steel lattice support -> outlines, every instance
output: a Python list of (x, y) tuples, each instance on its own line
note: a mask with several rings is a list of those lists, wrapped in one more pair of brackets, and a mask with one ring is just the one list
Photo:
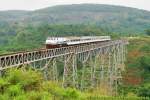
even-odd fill
[(83, 64), (82, 68), (81, 81), (80, 86), (81, 90), (84, 90), (88, 88), (92, 88), (93, 86), (93, 81), (92, 83), (93, 79), (93, 74), (94, 68), (93, 70), (94, 66), (94, 63), (92, 53), (94, 52), (87, 52), (86, 54), (88, 55), (84, 55), (84, 59), (85, 58), (82, 62), (82, 66)]
[(45, 65), (42, 69), (44, 74), (45, 79), (47, 80), (51, 80), (57, 82), (58, 81), (58, 77), (57, 64), (56, 60), (58, 59), (55, 58), (50, 59), (46, 60), (46, 64)]
[(67, 86), (71, 87), (75, 87), (78, 88), (78, 84), (77, 69), (77, 61), (76, 54), (72, 54), (74, 53), (70, 54), (64, 57), (64, 66), (63, 81), (63, 86), (65, 87), (69, 87)]

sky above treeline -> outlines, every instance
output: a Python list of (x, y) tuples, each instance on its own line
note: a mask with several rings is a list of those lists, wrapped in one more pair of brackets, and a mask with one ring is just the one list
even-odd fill
[(28, 10), (33, 10), (49, 7), (57, 5), (75, 4), (89, 3), (98, 4), (103, 4), (116, 5), (130, 7), (141, 9), (148, 10), (150, 11), (150, 0), (0, 0), (0, 10)]

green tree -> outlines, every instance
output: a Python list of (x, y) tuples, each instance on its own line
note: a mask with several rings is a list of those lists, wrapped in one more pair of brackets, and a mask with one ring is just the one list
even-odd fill
[(145, 84), (138, 89), (138, 95), (142, 97), (150, 97), (150, 84), (148, 83), (149, 84)]
[(146, 29), (146, 34), (150, 36), (150, 29), (148, 29), (147, 31)]

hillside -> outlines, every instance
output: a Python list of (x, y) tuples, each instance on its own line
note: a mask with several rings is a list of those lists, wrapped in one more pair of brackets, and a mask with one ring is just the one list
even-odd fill
[[(111, 32), (130, 33), (141, 33), (146, 29), (150, 27), (150, 12), (133, 8), (124, 7), (118, 6), (107, 5), (95, 4), (82, 4), (78, 5), (68, 5), (56, 6), (43, 9), (41, 9), (34, 11), (1, 11), (0, 14), (0, 29), (9, 26), (7, 25), (12, 26), (16, 25), (19, 26), (23, 26), (28, 24), (33, 25), (40, 25), (41, 23), (48, 24), (96, 24), (96, 25), (105, 29)], [(0, 32), (1, 34), (1, 30)]]
[(46, 37), (51, 36), (66, 36), (70, 35), (72, 36), (77, 35), (75, 36), (88, 35), (112, 35), (112, 32), (113, 33), (121, 35), (132, 34), (132, 35), (140, 33), (143, 34), (145, 30), (149, 29), (150, 25), (150, 12), (133, 8), (124, 7), (118, 6), (107, 5), (95, 4), (84, 4), (76, 5), (78, 4), (74, 5), (64, 5), (51, 7), (43, 9), (41, 9), (33, 11), (16, 11), (18, 10), (10, 11), (0, 11), (0, 52), (6, 51), (6, 50), (10, 51), (14, 51), (23, 50), (29, 48), (36, 48), (40, 47), (44, 44)]
[(150, 41), (150, 37), (129, 37), (128, 40), (130, 44), (128, 46), (128, 50), (126, 66), (126, 70), (123, 76), (123, 82), (124, 84), (122, 85), (124, 89), (123, 95), (124, 94), (128, 94), (133, 93), (139, 95), (139, 96), (150, 97), (150, 61), (150, 45), (149, 47)]

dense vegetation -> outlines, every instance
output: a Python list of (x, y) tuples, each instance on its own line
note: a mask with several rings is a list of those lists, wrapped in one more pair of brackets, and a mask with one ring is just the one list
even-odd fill
[(133, 95), (144, 96), (144, 97), (146, 96), (150, 97), (150, 37), (130, 37), (129, 40), (130, 43), (128, 47), (128, 52), (126, 66), (126, 72), (124, 74), (124, 86), (123, 84), (125, 91), (124, 89), (123, 94), (128, 94), (128, 93)]
[[(44, 25), (36, 26), (27, 26), (16, 28), (16, 31), (13, 33), (17, 33), (12, 35), (7, 34), (3, 34), (0, 38), (0, 52), (3, 53), (6, 51), (13, 51), (11, 52), (18, 51), (31, 49), (40, 48), (44, 48), (44, 44), (47, 37), (50, 36), (79, 36), (96, 35), (111, 35), (110, 32), (105, 31), (105, 30), (94, 25), (48, 25), (42, 24)], [(8, 34), (10, 30), (11, 32), (11, 28), (9, 26), (8, 32)]]
[(148, 29), (147, 31), (146, 29), (146, 34), (150, 36), (150, 29)]
[(35, 71), (34, 71), (30, 69), (26, 70), (24, 68), (22, 69), (12, 69), (7, 71), (3, 76), (4, 77), (0, 77), (0, 100), (111, 100), (139, 100), (143, 99), (144, 100), (148, 100), (148, 98), (139, 98), (134, 96), (122, 97), (115, 97), (103, 96), (98, 93), (98, 90), (96, 94), (93, 92), (82, 92), (78, 90), (71, 88), (61, 88), (61, 86), (59, 83), (55, 82), (47, 81), (42, 78), (42, 73)]
[(69, 98), (75, 99), (75, 100), (79, 98), (79, 94), (80, 94), (77, 90), (69, 88), (66, 89), (60, 88), (60, 85), (54, 82), (46, 81), (42, 78), (42, 74), (39, 72), (31, 70), (20, 70), (14, 69), (6, 72), (4, 76), (1, 78), (0, 79), (0, 100), (52, 100), (54, 99), (58, 100), (65, 99), (69, 100)]

